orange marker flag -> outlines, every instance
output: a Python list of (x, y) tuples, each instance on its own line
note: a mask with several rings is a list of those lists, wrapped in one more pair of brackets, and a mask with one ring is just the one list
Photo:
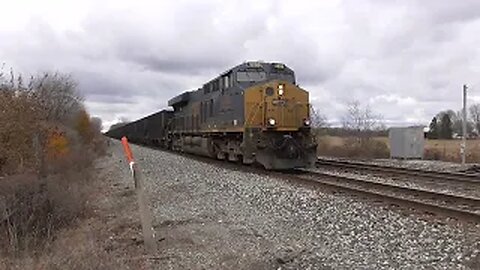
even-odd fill
[(133, 155), (129, 146), (127, 138), (125, 136), (121, 138), (126, 157), (129, 163), (132, 164), (134, 162)]

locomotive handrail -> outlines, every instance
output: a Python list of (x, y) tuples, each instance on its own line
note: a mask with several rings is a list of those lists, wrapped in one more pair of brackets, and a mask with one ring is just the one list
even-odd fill
[[(297, 121), (300, 121), (300, 125), (303, 125), (303, 119), (298, 119), (298, 108), (303, 105), (307, 105), (307, 112), (309, 109), (308, 107), (309, 103), (305, 103), (297, 101), (294, 106), (294, 108), (295, 116), (294, 116)], [(309, 117), (311, 116), (308, 113)]]
[(259, 111), (260, 103), (253, 103), (255, 108), (254, 109), (250, 114), (250, 117), (246, 124), (249, 126), (253, 125), (252, 124), (253, 119), (254, 119), (258, 112)]

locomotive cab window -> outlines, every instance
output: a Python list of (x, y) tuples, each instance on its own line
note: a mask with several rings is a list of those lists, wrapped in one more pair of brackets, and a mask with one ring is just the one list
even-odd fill
[(293, 84), (295, 84), (295, 77), (293, 72), (288, 70), (283, 66), (283, 68), (280, 68), (276, 67), (271, 70), (271, 74), (275, 76), (276, 78), (280, 79), (285, 80)]
[(258, 82), (266, 80), (266, 72), (265, 72), (262, 70), (247, 70), (243, 71), (238, 71), (237, 74), (237, 81), (240, 82)]

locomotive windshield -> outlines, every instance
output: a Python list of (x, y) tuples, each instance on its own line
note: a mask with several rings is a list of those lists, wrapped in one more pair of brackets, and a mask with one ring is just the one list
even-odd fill
[(294, 73), (290, 70), (285, 69), (285, 66), (282, 64), (274, 64), (274, 68), (271, 70), (271, 74), (270, 75), (275, 78), (285, 80), (295, 84), (295, 78)]
[(267, 78), (266, 72), (262, 71), (249, 70), (247, 71), (241, 71), (237, 72), (237, 81), (240, 82), (257, 82), (266, 80), (266, 76)]

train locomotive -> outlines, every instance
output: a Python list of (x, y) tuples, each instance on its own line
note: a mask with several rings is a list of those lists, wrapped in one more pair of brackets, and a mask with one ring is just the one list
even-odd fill
[(135, 143), (159, 146), (168, 149), (225, 160), (242, 162), (246, 164), (258, 163), (269, 169), (279, 170), (313, 166), (316, 160), (316, 141), (311, 131), (309, 93), (296, 84), (294, 71), (282, 63), (245, 62), (224, 72), (198, 89), (183, 93), (169, 100), (168, 105), (174, 110), (163, 110), (133, 122), (106, 132), (107, 136), (119, 139), (124, 136)]

